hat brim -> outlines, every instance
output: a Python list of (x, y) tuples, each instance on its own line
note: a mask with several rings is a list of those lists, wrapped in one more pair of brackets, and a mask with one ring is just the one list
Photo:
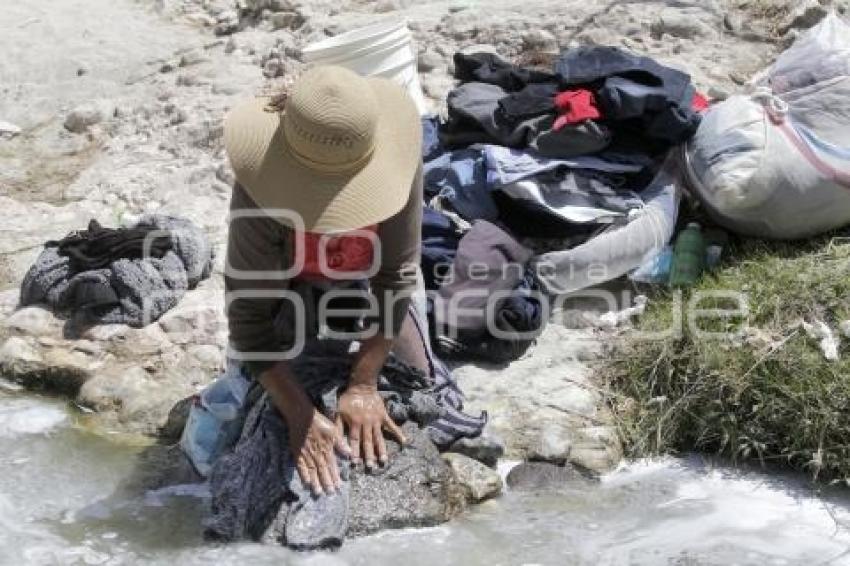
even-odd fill
[(376, 126), (374, 149), (368, 161), (355, 170), (342, 173), (320, 172), (310, 168), (294, 157), (283, 132), (281, 113), (268, 108), (268, 99), (256, 98), (245, 102), (232, 109), (225, 120), (224, 135), (225, 147), (237, 180), (260, 208), (285, 210), (300, 216), (305, 230), (320, 233), (354, 230), (379, 223), (398, 213), (409, 200), (411, 187), (421, 156), (421, 122), (415, 105), (402, 88), (387, 79), (367, 78), (368, 83), (374, 92), (380, 111)]

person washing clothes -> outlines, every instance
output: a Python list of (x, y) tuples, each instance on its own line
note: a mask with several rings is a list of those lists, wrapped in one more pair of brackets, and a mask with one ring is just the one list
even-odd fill
[[(385, 79), (361, 77), (343, 68), (316, 66), (299, 79), (285, 100), (253, 99), (236, 106), (226, 118), (224, 137), (226, 151), (235, 173), (225, 275), (231, 358), (241, 361), (243, 369), (261, 384), (288, 425), (290, 449), (302, 481), (317, 494), (334, 491), (340, 486), (337, 455), (350, 456), (352, 463), (365, 462), (367, 469), (388, 462), (384, 431), (404, 444), (404, 434), (388, 415), (377, 389), (377, 378), (391, 350), (399, 358), (425, 372), (431, 371), (431, 355), (421, 311), (411, 307), (411, 297), (417, 289), (422, 217), (421, 126), (416, 107), (401, 88)], [(280, 353), (298, 348), (299, 335), (306, 342), (317, 339), (316, 298), (334, 289), (347, 289), (348, 295), (365, 297), (371, 306), (361, 324), (370, 328), (354, 357), (348, 384), (338, 401), (336, 423), (317, 410), (291, 362)], [(367, 285), (360, 285), (364, 272), (371, 272)]]

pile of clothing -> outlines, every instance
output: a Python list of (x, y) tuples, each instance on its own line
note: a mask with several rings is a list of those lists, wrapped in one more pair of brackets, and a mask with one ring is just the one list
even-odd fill
[(596, 46), (565, 50), (550, 71), (515, 66), (492, 53), (454, 54), (455, 76), (461, 84), (447, 95), (447, 119), (423, 119), (425, 201), (422, 266), (427, 288), (435, 293), (430, 312), (433, 337), (443, 353), (503, 362), (520, 356), (546, 324), (550, 285), (542, 285), (533, 258), (548, 252), (569, 250), (640, 216), (646, 207), (649, 187), (670, 150), (695, 134), (708, 101), (695, 90), (688, 74), (614, 47)]
[(73, 324), (84, 325), (112, 323), (140, 327), (155, 321), (178, 303), (185, 293), (211, 274), (213, 250), (204, 232), (187, 219), (164, 215), (143, 215), (134, 225), (124, 228), (105, 228), (93, 219), (87, 229), (71, 233), (61, 240), (48, 242), (24, 278), (19, 303), (23, 306), (44, 304), (57, 314), (68, 318)]

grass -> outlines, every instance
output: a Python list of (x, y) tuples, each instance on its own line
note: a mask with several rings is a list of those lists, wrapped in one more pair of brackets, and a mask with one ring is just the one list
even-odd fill
[[(774, 243), (750, 240), (731, 244), (726, 251), (731, 259), (714, 274), (704, 276), (682, 301), (686, 305), (691, 296), (720, 291), (738, 292), (747, 300), (747, 314), (735, 313), (695, 323), (697, 329), (723, 332), (723, 337), (705, 338), (688, 326), (688, 309), (676, 308), (675, 294), (664, 290), (652, 296), (646, 313), (636, 325), (636, 329), (649, 332), (670, 328), (677, 312), (683, 312), (683, 332), (660, 339), (643, 339), (640, 332), (628, 332), (615, 347), (603, 370), (619, 429), (631, 455), (638, 456), (692, 450), (715, 453), (733, 460), (757, 460), (765, 464), (781, 462), (821, 480), (850, 482), (850, 347), (844, 339), (838, 361), (826, 361), (817, 343), (801, 328), (800, 321), (824, 320), (838, 335), (838, 323), (850, 319), (850, 240), (838, 234), (802, 243)], [(726, 299), (713, 299), (699, 305), (729, 308), (735, 304)]]

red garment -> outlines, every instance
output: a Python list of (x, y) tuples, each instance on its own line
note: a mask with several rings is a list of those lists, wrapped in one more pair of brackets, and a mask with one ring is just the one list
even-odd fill
[[(304, 265), (299, 277), (305, 279), (331, 279), (320, 269), (320, 261), (324, 260), (326, 271), (340, 272), (348, 274), (367, 273), (372, 266), (374, 257), (373, 239), (366, 235), (358, 233), (354, 234), (349, 233), (327, 236), (324, 248), (324, 254), (320, 254), (321, 239), (326, 235), (308, 232), (299, 235), (304, 241)], [(359, 230), (377, 234), (377, 224)]]
[(696, 92), (693, 98), (691, 106), (693, 111), (700, 113), (707, 111), (710, 105), (710, 102), (705, 96), (698, 92)]
[(555, 98), (554, 103), (560, 114), (553, 125), (553, 130), (557, 131), (567, 125), (575, 124), (590, 120), (600, 119), (602, 115), (598, 107), (595, 95), (590, 90), (584, 89), (579, 89), (575, 90), (570, 90), (559, 93)]

